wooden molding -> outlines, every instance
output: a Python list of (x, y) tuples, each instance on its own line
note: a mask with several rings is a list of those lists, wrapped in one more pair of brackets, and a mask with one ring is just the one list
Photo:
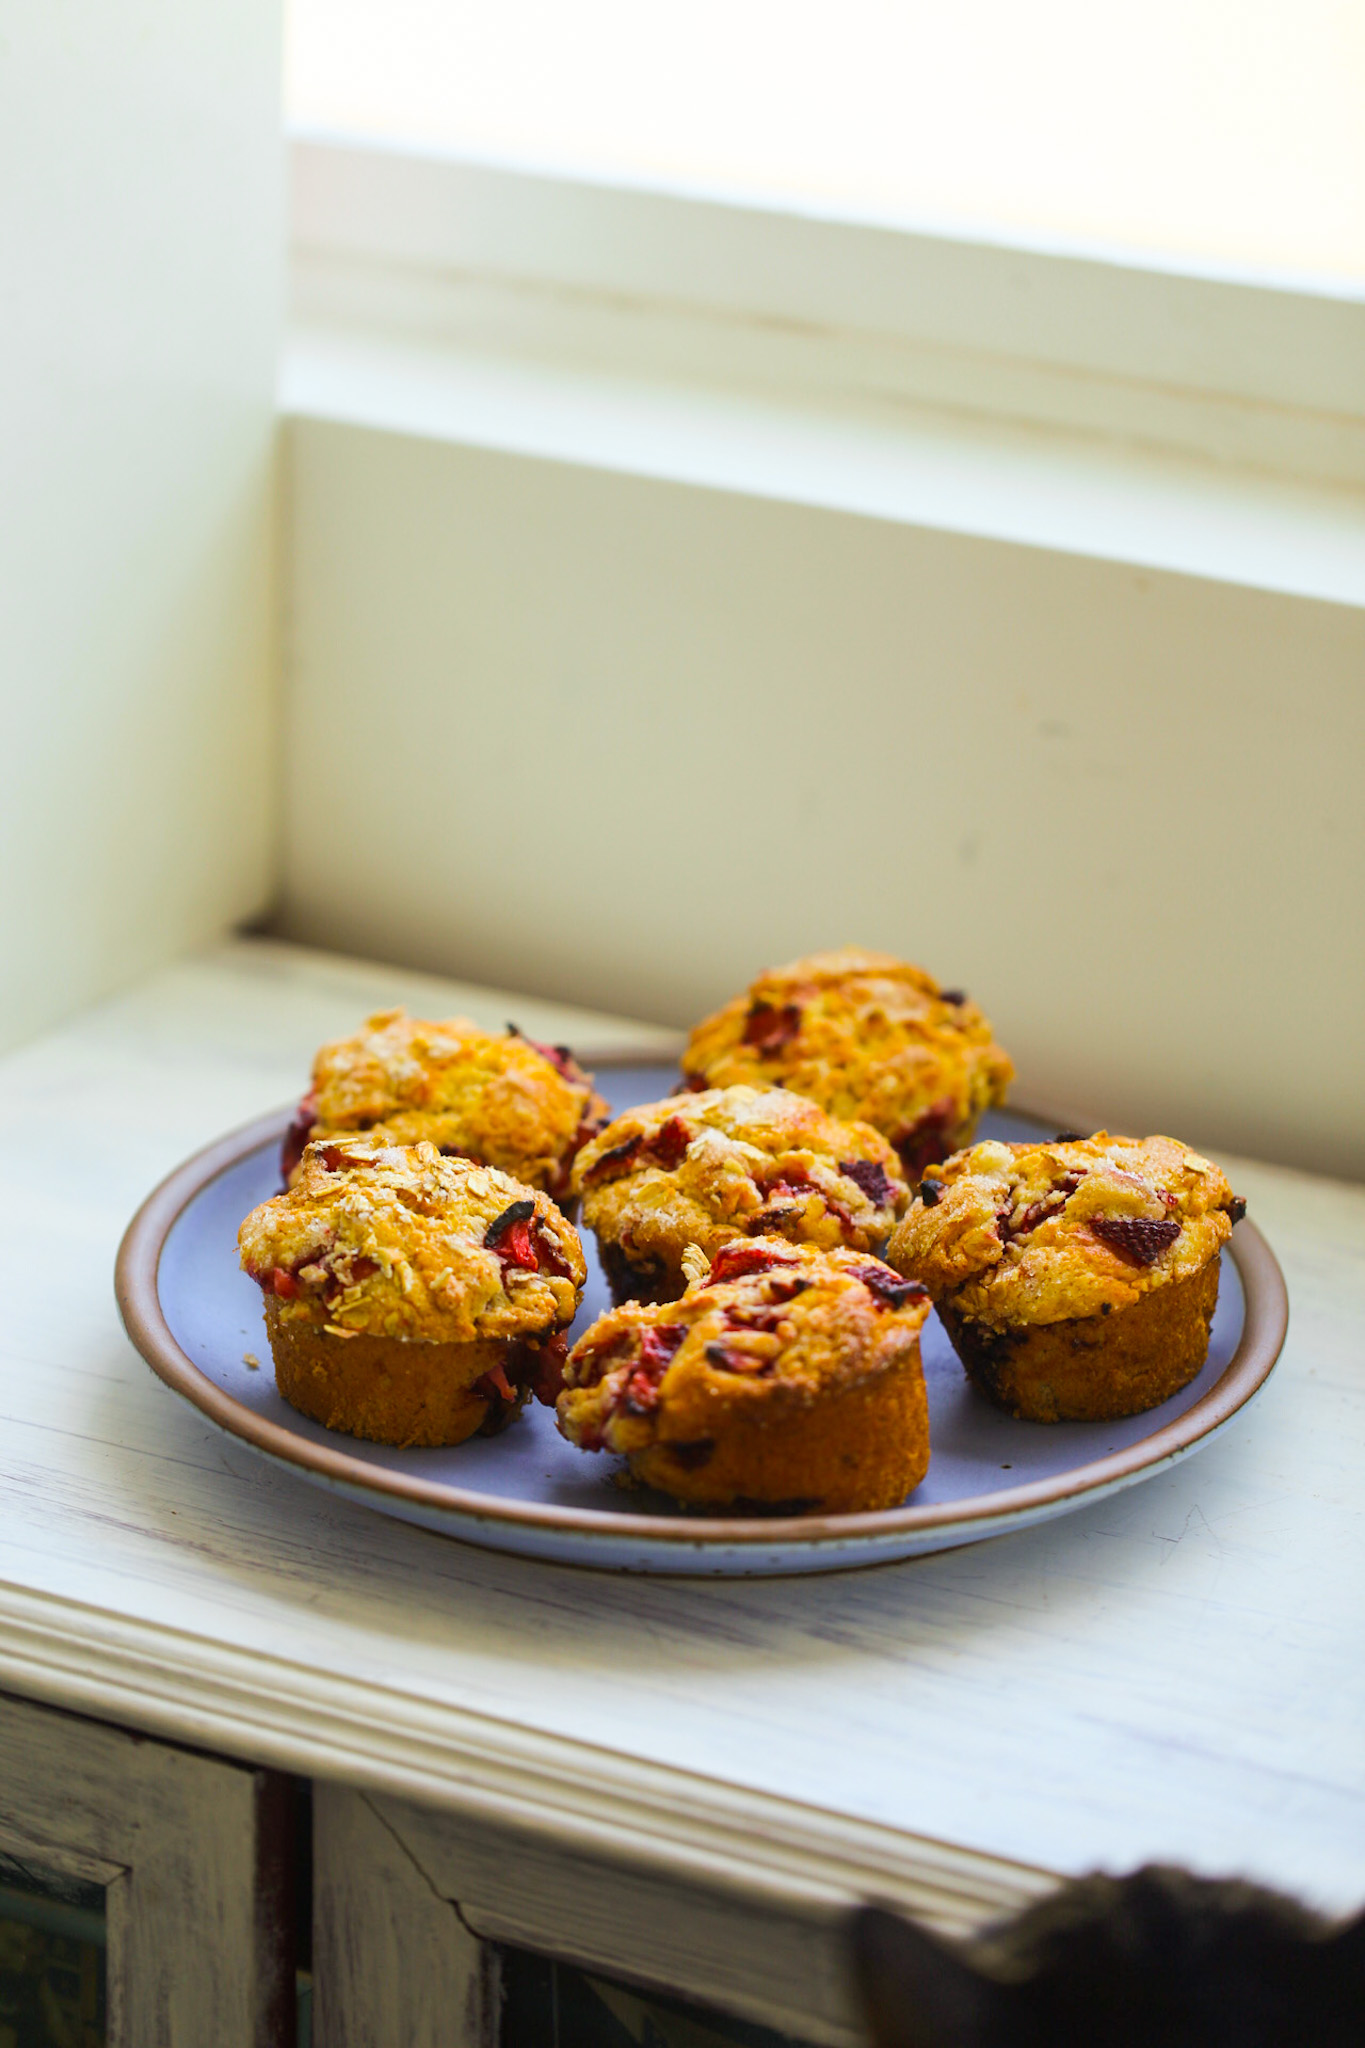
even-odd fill
[(682, 1879), (776, 1910), (830, 1908), (873, 1896), (897, 1903), (946, 1931), (962, 1932), (1036, 1898), (1056, 1881), (1057, 1874), (597, 1748), (510, 1725), (504, 1720), (230, 1648), (218, 1642), (0, 1588), (0, 1678), (35, 1696), (325, 1779), (386, 1793), (640, 1873)]

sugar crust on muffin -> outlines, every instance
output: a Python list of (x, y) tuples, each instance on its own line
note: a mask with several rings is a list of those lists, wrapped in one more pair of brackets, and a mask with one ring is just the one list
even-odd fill
[(382, 1133), (365, 1132), (310, 1142), (293, 1187), (254, 1208), (238, 1230), (242, 1266), (277, 1301), (283, 1322), (307, 1322), (343, 1339), (357, 1334), (442, 1343), (520, 1340), (566, 1329), (575, 1313), (587, 1270), (577, 1234), (548, 1196), (483, 1163), (443, 1155), (430, 1143), (395, 1146)]
[(887, 1258), (899, 1271), (922, 1282), (936, 1303), (948, 1302), (959, 1315), (999, 1328), (1044, 1324), (1125, 1310), (1153, 1291), (1188, 1279), (1216, 1257), (1243, 1209), (1219, 1167), (1179, 1141), (1163, 1136), (1135, 1139), (1100, 1132), (1088, 1139), (1019, 1143), (984, 1141), (933, 1167), (888, 1243)]
[(925, 970), (887, 955), (851, 947), (811, 956), (762, 973), (747, 991), (695, 1027), (683, 1056), (683, 1071), (694, 1088), (743, 1084), (784, 1087), (810, 1097), (836, 1117), (870, 1123), (895, 1145), (908, 1174), (968, 1141), (982, 1111), (1003, 1099), (1014, 1070), (980, 1009), (957, 991), (943, 991)]
[(814, 1506), (840, 1512), (895, 1506), (923, 1477), (929, 1458), (927, 1403), (919, 1354), (919, 1332), (929, 1308), (926, 1292), (874, 1258), (843, 1247), (829, 1251), (769, 1237), (731, 1240), (708, 1267), (695, 1251), (688, 1260), (696, 1276), (681, 1300), (665, 1305), (628, 1304), (605, 1313), (576, 1344), (566, 1363), (556, 1416), (563, 1435), (583, 1449), (623, 1453), (639, 1477), (685, 1501), (718, 1505), (739, 1501)]
[(829, 1248), (844, 1244), (860, 1251), (878, 1250), (911, 1199), (894, 1150), (870, 1125), (838, 1121), (813, 1102), (786, 1090), (738, 1085), (645, 1104), (620, 1115), (578, 1153), (572, 1187), (583, 1199), (583, 1221), (642, 1278), (656, 1272), (667, 1299), (683, 1291), (683, 1253), (690, 1244), (709, 1254), (737, 1233), (772, 1234)]
[(374, 1013), (357, 1035), (324, 1045), (315, 1057), (310, 1095), (305, 1097), (285, 1152), (286, 1179), (308, 1138), (380, 1128), (392, 1145), (428, 1142), (453, 1155), (466, 1155), (553, 1194), (566, 1195), (574, 1153), (610, 1112), (566, 1047), (543, 1046), (511, 1029), (505, 1038), (481, 1032), (468, 1019), (421, 1020), (398, 1008)]

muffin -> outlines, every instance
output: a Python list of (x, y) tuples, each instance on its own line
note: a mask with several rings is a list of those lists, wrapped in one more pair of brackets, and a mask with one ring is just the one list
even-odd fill
[(1011, 1415), (1038, 1422), (1106, 1420), (1143, 1412), (1168, 1399), (1195, 1378), (1205, 1361), (1218, 1287), (1221, 1248), (1246, 1210), (1217, 1166), (1174, 1139), (1159, 1136), (1138, 1140), (1101, 1132), (1089, 1139), (1061, 1138), (1049, 1143), (981, 1143), (948, 1159), (920, 1183), (914, 1203), (891, 1237), (887, 1257), (900, 1272), (926, 1286), (972, 1383)]
[(238, 1236), (241, 1264), (266, 1294), (266, 1321), (279, 1393), (293, 1406), (332, 1430), (395, 1445), (455, 1445), (478, 1431), (491, 1433), (513, 1419), (532, 1389), (550, 1403), (560, 1389), (567, 1330), (578, 1305), (587, 1271), (577, 1234), (549, 1198), (489, 1166), (442, 1154), (429, 1142), (401, 1148), (375, 1132), (308, 1143), (292, 1188), (260, 1204), (242, 1223)]
[(610, 1112), (566, 1047), (542, 1046), (511, 1027), (502, 1039), (479, 1031), (468, 1020), (457, 1018), (436, 1022), (413, 1019), (400, 1008), (374, 1014), (356, 1036), (322, 1046), (314, 1061), (313, 1082), (286, 1137), (281, 1162), (286, 1184), (294, 1176), (308, 1140), (382, 1127), (391, 1145), (433, 1144), (445, 1155), (473, 1157), (559, 1199), (567, 1197), (574, 1154)]
[(848, 948), (810, 957), (762, 974), (747, 991), (693, 1029), (682, 1062), (688, 1088), (707, 1089), (738, 1084), (781, 1086), (807, 1096), (836, 1117), (869, 1123), (895, 1146), (907, 1177), (915, 1180), (927, 1165), (970, 1140), (982, 1110), (1003, 1100), (1014, 1069), (980, 1010), (959, 991), (941, 989), (927, 972), (886, 955)]
[(582, 1197), (583, 1221), (595, 1231), (614, 1300), (673, 1301), (684, 1291), (683, 1252), (697, 1245), (708, 1257), (737, 1233), (776, 1235), (826, 1248), (844, 1245), (860, 1252), (879, 1251), (910, 1198), (893, 1149), (869, 1125), (836, 1121), (811, 1101), (783, 1089), (733, 1086), (637, 1107), (615, 1119), (577, 1155), (572, 1190)]
[(923, 1479), (929, 1458), (927, 1406), (918, 1336), (929, 1306), (925, 1291), (867, 1255), (843, 1248), (827, 1251), (771, 1237), (733, 1240), (719, 1249), (709, 1268), (699, 1252), (688, 1253), (694, 1284), (672, 1304), (628, 1303), (601, 1316), (575, 1345), (564, 1368), (565, 1389), (557, 1401), (557, 1426), (579, 1448), (621, 1453), (638, 1479), (686, 1503), (711, 1506), (749, 1505), (797, 1511), (851, 1512), (895, 1507)]

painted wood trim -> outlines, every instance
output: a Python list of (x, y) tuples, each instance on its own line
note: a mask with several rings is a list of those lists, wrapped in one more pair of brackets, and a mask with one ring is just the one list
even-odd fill
[(692, 305), (746, 320), (860, 330), (988, 356), (1007, 352), (1100, 376), (1140, 379), (1241, 398), (1347, 414), (1365, 412), (1360, 336), (1365, 329), (1365, 294), (1349, 282), (1299, 280), (1059, 244), (842, 219), (792, 207), (746, 203), (539, 171), (369, 139), (295, 129), (292, 134), (292, 236), (294, 244), (448, 272), (494, 274), (570, 291), (608, 294), (629, 304)]
[(569, 1740), (515, 1726), (502, 1719), (234, 1649), (184, 1631), (152, 1627), (0, 1588), (0, 1677), (36, 1696), (112, 1715), (132, 1725), (262, 1760), (277, 1768), (390, 1794), (638, 1872), (692, 1880), (781, 1911), (880, 1896), (948, 1931), (962, 1932), (1027, 1903), (1056, 1883), (1056, 1873)]
[(604, 380), (672, 380), (725, 389), (752, 406), (755, 389), (809, 411), (886, 399), (1060, 435), (1090, 436), (1336, 483), (1358, 483), (1365, 472), (1365, 298), (1353, 284), (1225, 274), (1206, 266), (858, 221), (541, 172), (359, 138), (297, 131), (292, 135), (292, 301), (296, 333), (390, 333), (435, 354), (483, 353), (591, 366)]
[(455, 1905), (434, 1888), (397, 1833), (360, 1792), (319, 1783), (314, 1794), (313, 2048), (497, 2048), (497, 1959), (462, 1920)]
[(283, 1848), (273, 1831), (281, 1797), (269, 1774), (147, 1740), (123, 1730), (10, 1698), (0, 1698), (0, 1765), (6, 1840), (25, 1843), (36, 1860), (57, 1853), (70, 1870), (109, 1871), (107, 1900), (109, 2039), (112, 2048), (293, 2048), (293, 1929), (280, 1918), (278, 1885), (261, 1894), (262, 1857), (282, 1866)]
[(594, 1969), (642, 1988), (684, 1997), (829, 2048), (857, 2048), (864, 2038), (846, 1969), (844, 1904), (809, 1900), (780, 1907), (742, 1897), (712, 1882), (646, 1874), (491, 1825), (456, 1821), (413, 1804), (378, 1798), (372, 1805), (436, 1894), (458, 1900), (463, 1920), (481, 1935)]

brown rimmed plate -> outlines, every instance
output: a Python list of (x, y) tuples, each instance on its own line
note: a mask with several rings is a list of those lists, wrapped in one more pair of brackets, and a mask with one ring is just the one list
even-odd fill
[[(996, 1411), (970, 1389), (935, 1315), (922, 1336), (933, 1449), (929, 1476), (901, 1508), (866, 1515), (702, 1516), (649, 1491), (618, 1486), (616, 1460), (582, 1453), (559, 1438), (550, 1411), (534, 1405), (503, 1435), (447, 1449), (393, 1449), (336, 1435), (290, 1409), (275, 1392), (259, 1290), (238, 1268), (234, 1234), (246, 1211), (279, 1188), (278, 1149), (290, 1113), (282, 1110), (214, 1143), (185, 1163), (149, 1197), (125, 1233), (115, 1276), (120, 1310), (132, 1341), (167, 1385), (252, 1449), (335, 1493), (463, 1541), (559, 1562), (638, 1571), (742, 1575), (816, 1572), (890, 1561), (983, 1539), (1069, 1512), (1156, 1474), (1211, 1441), (1258, 1392), (1276, 1363), (1287, 1325), (1287, 1296), (1277, 1261), (1251, 1222), (1239, 1224), (1224, 1258), (1209, 1360), (1193, 1384), (1157, 1410), (1115, 1423), (1044, 1426), (1018, 1422)], [(674, 1068), (634, 1063), (599, 1072), (599, 1085), (617, 1110), (667, 1094), (677, 1076)], [(1012, 1139), (1051, 1135), (1056, 1123), (1008, 1110), (985, 1118), (978, 1135)], [(606, 1287), (588, 1238), (589, 1281), (576, 1333), (607, 1304)]]

